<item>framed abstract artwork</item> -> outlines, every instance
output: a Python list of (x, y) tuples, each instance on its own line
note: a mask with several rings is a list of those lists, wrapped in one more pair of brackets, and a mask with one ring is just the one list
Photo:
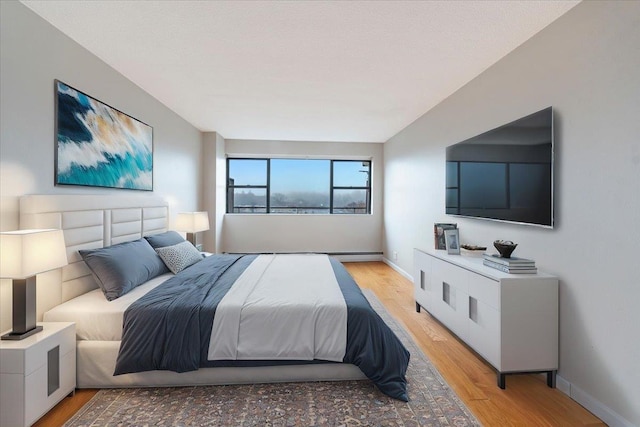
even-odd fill
[(56, 185), (77, 185), (153, 191), (153, 131), (152, 127), (62, 82), (55, 80), (56, 98), (56, 130), (55, 181)]

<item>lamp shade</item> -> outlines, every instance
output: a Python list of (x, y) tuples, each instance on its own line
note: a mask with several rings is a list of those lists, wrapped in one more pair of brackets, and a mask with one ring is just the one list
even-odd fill
[(202, 231), (209, 230), (209, 221), (208, 214), (205, 210), (204, 212), (186, 212), (178, 213), (175, 226), (175, 230), (190, 233), (194, 233)]
[(63, 231), (59, 230), (45, 229), (47, 230), (20, 230), (0, 233), (0, 278), (23, 279), (50, 270), (61, 267), (67, 264), (66, 250)]

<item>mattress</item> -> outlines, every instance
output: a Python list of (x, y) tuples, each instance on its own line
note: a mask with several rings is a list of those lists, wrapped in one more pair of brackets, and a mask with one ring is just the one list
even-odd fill
[(108, 341), (120, 341), (122, 337), (123, 316), (126, 309), (135, 301), (173, 276), (170, 272), (157, 277), (135, 288), (130, 292), (112, 301), (108, 301), (100, 289), (96, 289), (59, 305), (44, 313), (43, 318), (44, 322), (76, 322), (77, 340)]

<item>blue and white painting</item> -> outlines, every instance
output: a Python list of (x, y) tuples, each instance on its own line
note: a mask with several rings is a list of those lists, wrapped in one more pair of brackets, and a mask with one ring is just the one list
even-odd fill
[(153, 191), (153, 132), (151, 127), (61, 82), (56, 81), (57, 95), (57, 145), (56, 184), (94, 186)]

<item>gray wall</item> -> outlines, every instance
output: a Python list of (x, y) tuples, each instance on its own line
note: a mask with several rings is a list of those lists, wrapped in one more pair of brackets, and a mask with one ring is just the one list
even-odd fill
[[(154, 193), (169, 200), (172, 215), (179, 211), (192, 211), (198, 209), (201, 186), (201, 135), (199, 131), (99, 59), (70, 39), (20, 3), (1, 1), (0, 6), (1, 31), (0, 39), (0, 231), (10, 230), (19, 228), (18, 204), (19, 196), (26, 194), (133, 194), (148, 195), (148, 192), (77, 187), (54, 187), (54, 79), (60, 80), (152, 126), (154, 137)], [(7, 281), (2, 281), (0, 288), (1, 305), (0, 331), (10, 328), (10, 293)]]
[[(385, 143), (385, 194), (384, 249), (387, 260), (395, 250), (399, 255), (397, 265), (406, 272), (412, 271), (412, 248), (433, 248), (433, 222), (458, 222), (462, 242), (490, 246), (494, 239), (513, 240), (519, 244), (515, 255), (535, 259), (540, 269), (560, 277), (560, 376), (560, 387), (612, 425), (640, 424), (640, 340), (637, 328), (640, 323), (640, 265), (638, 259), (640, 236), (640, 2), (588, 2), (580, 4)], [(453, 217), (444, 215), (445, 147), (551, 105), (555, 108), (556, 166), (556, 228), (552, 230)]]

